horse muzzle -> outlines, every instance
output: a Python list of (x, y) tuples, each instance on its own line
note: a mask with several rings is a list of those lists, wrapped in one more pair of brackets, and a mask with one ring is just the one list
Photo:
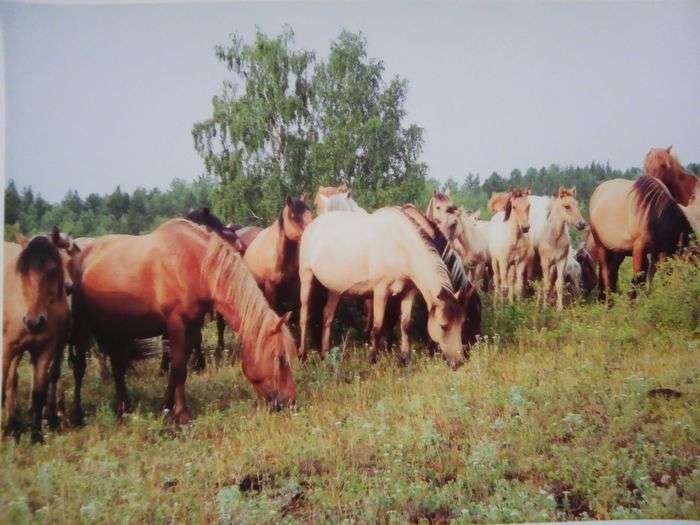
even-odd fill
[(30, 318), (24, 317), (23, 321), (27, 329), (30, 333), (35, 335), (43, 332), (46, 327), (47, 319), (45, 315), (40, 315), (34, 318)]
[(530, 226), (528, 225), (526, 226), (522, 226), (521, 228), (521, 232), (524, 234), (529, 232)]
[(288, 399), (274, 394), (268, 397), (267, 403), (271, 411), (275, 412), (279, 412), (290, 406), (293, 402)]

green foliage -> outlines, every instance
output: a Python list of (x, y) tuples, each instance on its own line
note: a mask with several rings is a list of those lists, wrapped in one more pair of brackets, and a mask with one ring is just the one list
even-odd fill
[(147, 233), (168, 219), (183, 215), (192, 207), (211, 206), (216, 190), (214, 182), (206, 176), (190, 183), (175, 179), (166, 192), (158, 189), (146, 190), (140, 187), (130, 194), (124, 192), (118, 187), (109, 195), (90, 194), (83, 200), (76, 191), (69, 190), (63, 200), (56, 204), (50, 204), (40, 197), (35, 197), (31, 188), (25, 188), (19, 196), (12, 180), (6, 188), (6, 200), (12, 202), (17, 198), (17, 204), (6, 214), (5, 229), (5, 240), (13, 241), (15, 232), (20, 232), (26, 235), (33, 235), (50, 231), (53, 225), (57, 225), (62, 231), (71, 233), (75, 237), (104, 235), (110, 233), (125, 233), (134, 234)]

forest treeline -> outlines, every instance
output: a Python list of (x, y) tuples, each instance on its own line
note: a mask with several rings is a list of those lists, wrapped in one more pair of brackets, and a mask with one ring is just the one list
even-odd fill
[[(174, 180), (167, 189), (137, 189), (130, 193), (123, 191), (118, 186), (112, 193), (103, 195), (92, 193), (84, 197), (74, 190), (69, 190), (61, 202), (51, 203), (34, 193), (31, 187), (17, 188), (14, 181), (10, 181), (5, 190), (5, 240), (13, 240), (15, 230), (29, 235), (49, 231), (54, 224), (75, 236), (97, 236), (109, 233), (147, 233), (170, 218), (184, 215), (190, 208), (202, 206), (215, 207), (219, 184), (213, 177), (203, 176), (192, 182)], [(481, 208), (484, 217), (489, 195), (495, 191), (503, 191), (512, 187), (530, 187), (535, 194), (551, 194), (561, 185), (577, 187), (578, 195), (584, 209), (594, 188), (602, 181), (614, 178), (636, 178), (641, 172), (638, 167), (620, 171), (596, 162), (582, 167), (561, 167), (554, 165), (537, 169), (533, 167), (523, 171), (515, 168), (507, 177), (494, 172), (482, 181), (477, 175), (469, 174), (461, 179), (450, 179), (444, 183), (430, 178), (422, 183), (416, 200), (414, 194), (403, 196), (399, 194), (396, 200), (385, 204), (416, 203), (422, 210), (426, 207), (433, 190), (449, 188), (454, 201), (470, 209)], [(256, 217), (250, 214), (245, 224), (267, 225), (275, 216)], [(353, 190), (359, 203), (371, 209), (372, 198), (365, 193)], [(688, 168), (700, 175), (700, 164), (691, 164)], [(233, 218), (224, 216), (223, 221), (229, 221)]]
[[(170, 217), (182, 216), (192, 207), (209, 206), (226, 222), (266, 225), (278, 214), (285, 195), (313, 194), (318, 186), (346, 183), (360, 205), (369, 210), (392, 204), (413, 203), (424, 209), (435, 187), (449, 187), (454, 201), (470, 209), (484, 208), (490, 193), (513, 187), (530, 187), (535, 194), (552, 194), (560, 185), (576, 186), (585, 210), (589, 196), (600, 181), (618, 177), (635, 178), (641, 173), (637, 168), (620, 170), (595, 162), (583, 167), (550, 165), (542, 168), (515, 169), (508, 175), (493, 173), (483, 179), (472, 173), (441, 183), (431, 179), (422, 158), (424, 128), (406, 121), (407, 80), (396, 76), (387, 80), (383, 61), (368, 57), (366, 38), (360, 33), (342, 31), (322, 60), (315, 51), (296, 48), (291, 27), (274, 37), (258, 32), (250, 44), (234, 32), (227, 43), (215, 47), (215, 53), (224, 70), (221, 91), (212, 97), (211, 114), (192, 125), (193, 146), (203, 162), (203, 175), (192, 182), (174, 180), (168, 189), (138, 189), (129, 194), (118, 187), (110, 194), (82, 196), (71, 188), (60, 203), (49, 203), (30, 188), (19, 188), (10, 180), (5, 193), (5, 239), (12, 239), (16, 230), (29, 235), (48, 231), (54, 224), (76, 236), (148, 232)], [(698, 174), (698, 164), (689, 166)], [(646, 152), (639, 151), (640, 162)]]

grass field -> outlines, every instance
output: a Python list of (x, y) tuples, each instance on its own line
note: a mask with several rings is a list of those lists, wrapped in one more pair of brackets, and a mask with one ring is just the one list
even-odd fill
[[(128, 381), (136, 407), (134, 414), (118, 422), (111, 409), (112, 382), (101, 382), (95, 362), (90, 362), (85, 397), (87, 426), (47, 434), (45, 446), (30, 446), (26, 435), (18, 445), (6, 440), (2, 445), (0, 523), (97, 521), (102, 523), (223, 522), (245, 523), (358, 521), (363, 522), (511, 522), (598, 518), (700, 518), (700, 412), (700, 269), (675, 261), (657, 276), (653, 290), (632, 303), (620, 295), (612, 309), (590, 302), (560, 312), (541, 312), (529, 302), (495, 312), (486, 307), (484, 327), (489, 336), (477, 346), (465, 367), (452, 373), (440, 359), (417, 354), (409, 368), (398, 368), (391, 356), (370, 367), (364, 346), (335, 348), (328, 359), (295, 366), (299, 406), (283, 413), (270, 413), (258, 404), (237, 363), (188, 378), (188, 398), (196, 418), (192, 426), (176, 429), (163, 423), (158, 409), (164, 386), (155, 359), (137, 364)], [(28, 407), (28, 364), (22, 368), (22, 406)], [(213, 346), (213, 324), (205, 330), (206, 345)]]

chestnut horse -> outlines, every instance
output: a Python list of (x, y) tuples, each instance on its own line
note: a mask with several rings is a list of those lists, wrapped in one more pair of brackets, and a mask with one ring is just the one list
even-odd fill
[(323, 330), (321, 355), (325, 356), (330, 346), (330, 329), (338, 302), (343, 295), (367, 296), (371, 294), (373, 298), (373, 361), (377, 357), (386, 304), (388, 296), (401, 294), (401, 357), (405, 362), (409, 357), (408, 329), (410, 325), (411, 309), (416, 292), (420, 291), (428, 306), (428, 332), (432, 339), (438, 342), (450, 366), (456, 369), (464, 360), (461, 341), (461, 331), (464, 320), (464, 305), (468, 299), (468, 283), (461, 262), (437, 228), (434, 228), (435, 239), (423, 231), (422, 227), (411, 215), (400, 208), (383, 208), (367, 215), (342, 211), (324, 214), (316, 218), (304, 232), (300, 247), (299, 270), (301, 285), (301, 338), (300, 355), (305, 356), (310, 291), (314, 278), (328, 290), (328, 298), (323, 311)]
[[(4, 285), (3, 322), (2, 387), (5, 415), (5, 434), (12, 434), (18, 439), (21, 432), (21, 425), (16, 413), (16, 406), (19, 362), (25, 351), (30, 353), (33, 369), (32, 402), (32, 428), (31, 439), (34, 443), (43, 441), (42, 426), (43, 409), (46, 402), (50, 378), (50, 367), (57, 354), (62, 351), (68, 337), (70, 316), (65, 287), (63, 263), (59, 253), (60, 237), (55, 228), (50, 237), (37, 236), (28, 241), (20, 236), (20, 244), (6, 242), (4, 246)], [(49, 403), (49, 420), (53, 427), (57, 422), (56, 404)]]
[[(132, 340), (166, 335), (171, 349), (171, 367), (163, 404), (177, 423), (186, 423), (190, 418), (185, 399), (188, 354), (195, 336), (200, 332), (204, 315), (213, 309), (222, 314), (233, 330), (238, 332), (243, 350), (242, 363), (243, 372), (260, 397), (277, 410), (295, 401), (295, 387), (291, 370), (291, 361), (296, 352), (294, 340), (285, 323), (290, 315), (280, 317), (271, 309), (237, 251), (219, 236), (185, 219), (172, 219), (145, 236), (109, 235), (98, 239), (79, 255), (74, 295), (74, 315), (78, 346), (77, 355), (84, 360), (87, 335), (92, 333), (111, 359), (117, 396), (117, 413), (131, 409), (124, 377), (129, 359), (126, 350)], [(80, 398), (81, 377), (76, 377), (76, 411), (81, 413)]]
[(298, 251), (299, 241), (305, 228), (312, 220), (311, 212), (306, 204), (306, 195), (294, 200), (287, 196), (283, 207), (278, 217), (273, 224), (266, 228), (255, 237), (245, 252), (244, 261), (272, 307), (279, 307), (279, 296), (283, 291), (298, 290)]
[[(645, 175), (635, 180), (615, 179), (603, 182), (594, 191), (590, 199), (591, 232), (595, 241), (595, 256), (599, 265), (601, 297), (605, 297), (609, 291), (616, 291), (618, 269), (625, 256), (631, 255), (634, 275), (633, 284), (638, 285), (652, 277), (658, 260), (677, 251), (680, 246), (687, 246), (691, 229), (700, 232), (700, 200), (698, 178), (685, 171), (668, 149), (651, 149), (645, 159)], [(651, 267), (647, 257), (651, 255)]]

